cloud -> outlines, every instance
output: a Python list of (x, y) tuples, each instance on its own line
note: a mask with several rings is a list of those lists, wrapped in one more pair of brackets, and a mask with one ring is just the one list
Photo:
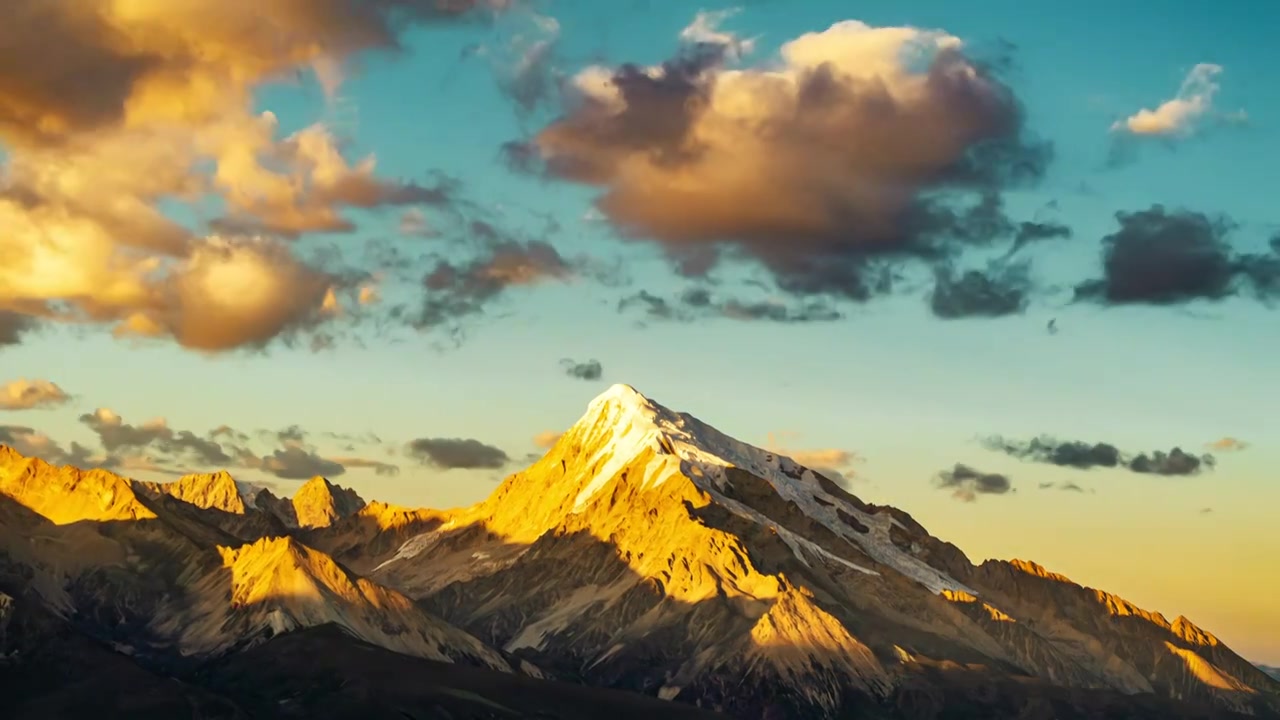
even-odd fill
[(420, 438), (410, 442), (406, 448), (406, 453), (423, 464), (430, 465), (444, 470), (461, 469), (499, 469), (507, 465), (510, 459), (504, 451), (474, 439), (444, 438)]
[(578, 271), (574, 264), (564, 258), (554, 246), (542, 240), (524, 241), (502, 237), (488, 242), (479, 256), (459, 263), (441, 259), (421, 280), (426, 296), (411, 320), (412, 325), (421, 329), (433, 328), (451, 323), (467, 317), (483, 314), (486, 306), (512, 287), (528, 286), (549, 281), (565, 281)]
[(118, 463), (114, 458), (95, 453), (90, 449), (73, 441), (68, 448), (64, 448), (49, 436), (30, 427), (7, 425), (0, 425), (0, 444), (8, 445), (22, 455), (40, 458), (53, 465), (71, 465), (85, 469), (100, 468), (108, 469)]
[(1237, 438), (1231, 437), (1224, 437), (1205, 445), (1206, 447), (1217, 452), (1234, 452), (1243, 450), (1249, 447), (1250, 444)]
[(1178, 448), (1173, 448), (1170, 452), (1158, 451), (1140, 454), (1130, 459), (1128, 466), (1131, 471), (1141, 474), (1151, 474), (1167, 476), (1184, 476), (1198, 474), (1203, 467), (1213, 468), (1216, 459), (1211, 455), (1204, 455), (1198, 456), (1187, 453)]
[(1080, 493), (1088, 493), (1092, 494), (1096, 491), (1092, 489), (1087, 489), (1071, 481), (1057, 483), (1051, 482), (1046, 482), (1040, 483), (1038, 487), (1042, 490), (1055, 489), (1062, 491)]
[(39, 379), (30, 380), (18, 379), (0, 386), (0, 410), (26, 410), (57, 407), (65, 404), (72, 399), (61, 387), (51, 381)]
[(1008, 477), (1001, 474), (981, 472), (969, 466), (957, 463), (952, 469), (942, 471), (937, 474), (934, 480), (936, 487), (953, 490), (953, 497), (964, 502), (974, 502), (980, 494), (1004, 494), (1012, 491), (1012, 485)]
[(102, 446), (109, 454), (122, 453), (126, 455), (149, 454), (159, 464), (194, 464), (204, 468), (226, 466), (234, 461), (233, 455), (227, 452), (221, 444), (214, 439), (202, 437), (188, 430), (173, 430), (164, 418), (156, 418), (139, 425), (127, 424), (120, 415), (107, 408), (98, 408), (92, 413), (82, 415), (79, 420), (97, 435)]
[(505, 14), (499, 25), (500, 40), (493, 48), (483, 48), (482, 53), (489, 56), (498, 87), (513, 103), (520, 115), (524, 116), (553, 101), (559, 88), (560, 74), (556, 68), (556, 57), (561, 31), (559, 22), (555, 18), (540, 14), (527, 7), (518, 11)]
[(670, 299), (659, 296), (643, 289), (620, 300), (617, 306), (619, 313), (639, 307), (648, 319), (687, 322), (708, 318), (723, 318), (740, 321), (758, 321), (788, 324), (797, 323), (829, 322), (844, 318), (843, 314), (825, 299), (790, 300), (779, 298), (747, 300), (732, 297), (720, 298), (705, 287), (695, 286)]
[(365, 458), (342, 457), (344, 458), (333, 458), (332, 461), (349, 469), (354, 468), (363, 468), (372, 469), (378, 476), (395, 476), (399, 475), (401, 470), (399, 466), (392, 464)]
[(783, 438), (788, 437), (794, 438), (796, 433), (786, 432), (769, 433), (766, 446), (771, 452), (789, 457), (799, 464), (843, 484), (848, 484), (851, 480), (853, 466), (863, 461), (862, 457), (853, 451), (835, 448), (803, 449), (790, 449), (781, 444)]
[(540, 448), (548, 449), (555, 445), (563, 435), (563, 431), (543, 431), (534, 436), (533, 441), (534, 445)]
[(985, 211), (1003, 188), (1040, 178), (1048, 161), (1049, 147), (1024, 138), (1022, 113), (1012, 91), (982, 65), (965, 56), (961, 40), (944, 32), (908, 27), (873, 27), (849, 20), (784, 44), (779, 61), (731, 70), (732, 42), (702, 30), (689, 34), (699, 40), (659, 67), (588, 67), (574, 78), (565, 113), (523, 146), (509, 148), (521, 165), (557, 178), (602, 188), (596, 207), (627, 237), (653, 239), (688, 275), (704, 275), (724, 259), (745, 258), (762, 264), (785, 293), (862, 300), (889, 289), (877, 282), (880, 264), (905, 258), (933, 260), (998, 239), (986, 232), (1013, 233), (1012, 223), (990, 223)]
[[(1184, 137), (1194, 134), (1205, 117), (1211, 115), (1214, 97), (1219, 91), (1218, 78), (1224, 70), (1220, 65), (1201, 63), (1194, 66), (1184, 79), (1175, 97), (1164, 102), (1154, 109), (1143, 108), (1125, 119), (1116, 121), (1110, 129), (1114, 132), (1122, 132), (1137, 136)], [(1229, 117), (1239, 120), (1244, 119), (1243, 111)]]
[(568, 358), (561, 360), (560, 364), (566, 375), (573, 378), (582, 380), (593, 381), (599, 380), (602, 376), (603, 370), (601, 363), (597, 360), (593, 359), (582, 362), (578, 362)]
[[(480, 7), (500, 8), (506, 2), (284, 0), (263, 6), (239, 0), (217, 3), (122, 3), (91, 0), (70, 3), (12, 0), (0, 6), (0, 153), (6, 158), (0, 184), (0, 255), (6, 258), (0, 270), (0, 338), (10, 344), (17, 335), (11, 316), (112, 327), (118, 335), (173, 337), (183, 346), (211, 352), (258, 345), (315, 320), (331, 280), (304, 262), (293, 247), (258, 235), (294, 237), (307, 232), (353, 230), (347, 209), (451, 203), (447, 188), (379, 178), (374, 156), (347, 159), (342, 141), (320, 124), (281, 137), (277, 117), (254, 108), (261, 86), (309, 71), (331, 98), (340, 84), (345, 63), (362, 52), (399, 49), (399, 34), (408, 24), (461, 19)], [(208, 221), (207, 207), (225, 212)], [(219, 289), (224, 280), (241, 295)]]
[(1022, 264), (994, 266), (985, 271), (967, 270), (959, 274), (951, 267), (941, 266), (936, 269), (934, 286), (929, 297), (929, 306), (934, 316), (944, 319), (954, 319), (972, 317), (999, 317), (1022, 313), (1026, 307), (1032, 286), (1026, 265)]
[(1145, 211), (1116, 213), (1121, 229), (1103, 238), (1103, 277), (1076, 285), (1075, 292), (1076, 301), (1089, 301), (1112, 305), (1131, 304), (1171, 305), (1197, 300), (1219, 300), (1235, 295), (1244, 288), (1251, 288), (1256, 296), (1264, 300), (1280, 296), (1280, 252), (1248, 254), (1235, 252), (1225, 238), (1235, 225), (1225, 218), (1213, 218), (1198, 212), (1168, 211), (1158, 204)]
[(982, 440), (983, 447), (1026, 461), (1085, 470), (1096, 468), (1123, 468), (1135, 473), (1171, 476), (1196, 475), (1204, 468), (1212, 468), (1216, 462), (1212, 455), (1194, 456), (1176, 447), (1169, 451), (1157, 451), (1132, 455), (1124, 453), (1115, 446), (1107, 443), (1090, 443), (1075, 441), (1060, 441), (1047, 436), (1042, 436), (1026, 441), (1016, 441), (994, 436)]
[(252, 463), (248, 465), (272, 474), (281, 479), (306, 480), (318, 476), (332, 478), (344, 474), (346, 470), (341, 463), (323, 458), (304, 448), (294, 446), (275, 450), (271, 454), (261, 457), (256, 464)]
[(719, 29), (722, 23), (740, 12), (741, 8), (731, 8), (717, 11), (699, 11), (691, 23), (680, 32), (679, 39), (688, 46), (712, 46), (721, 49), (727, 60), (738, 60), (754, 51), (756, 40), (742, 38), (733, 33)]
[(25, 334), (34, 328), (35, 322), (33, 318), (11, 311), (0, 310), (0, 347), (19, 344)]

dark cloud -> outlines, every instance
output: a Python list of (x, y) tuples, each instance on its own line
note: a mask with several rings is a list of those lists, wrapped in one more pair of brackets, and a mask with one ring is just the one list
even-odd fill
[(842, 319), (844, 315), (828, 301), (821, 299), (798, 300), (785, 302), (774, 300), (745, 300), (732, 297), (721, 299), (706, 287), (690, 287), (670, 300), (645, 290), (623, 297), (617, 304), (618, 312), (626, 312), (638, 307), (648, 319), (688, 322), (699, 319), (719, 317), (735, 320), (792, 323), (828, 322)]
[(1280, 253), (1262, 254), (1243, 254), (1235, 252), (1226, 238), (1236, 225), (1228, 219), (1189, 211), (1168, 211), (1158, 204), (1147, 210), (1116, 214), (1121, 229), (1103, 238), (1103, 277), (1079, 284), (1075, 290), (1076, 299), (1114, 305), (1131, 304), (1173, 305), (1196, 300), (1220, 300), (1250, 288), (1260, 299), (1280, 297)]
[[(705, 273), (724, 259), (744, 257), (762, 263), (785, 293), (864, 300), (891, 289), (880, 281), (881, 264), (916, 258), (931, 263), (950, 258), (967, 248), (1021, 236), (1024, 243), (1051, 230), (1014, 224), (1005, 215), (999, 197), (1004, 188), (1039, 179), (1050, 161), (1051, 147), (1027, 138), (1020, 104), (992, 68), (971, 61), (955, 48), (940, 49), (897, 74), (876, 74), (877, 63), (900, 63), (900, 49), (869, 30), (838, 25), (825, 33), (803, 37), (784, 51), (784, 62), (725, 74), (723, 64), (729, 44), (698, 43), (655, 69), (628, 65), (581, 74), (563, 115), (526, 144), (507, 147), (508, 163), (560, 179), (603, 188), (597, 207), (626, 237), (655, 240), (686, 274)], [(734, 116), (750, 107), (750, 118)]]
[(39, 458), (53, 465), (70, 465), (84, 469), (112, 469), (120, 465), (120, 460), (114, 456), (97, 453), (77, 442), (73, 442), (66, 448), (48, 436), (31, 427), (7, 425), (1, 425), (0, 430), (0, 444), (7, 445), (24, 456)]
[(1073, 233), (1072, 229), (1065, 225), (1050, 221), (1025, 221), (1018, 224), (1013, 241), (1007, 255), (1012, 256), (1033, 243), (1054, 239), (1064, 239), (1072, 237)]
[(1032, 286), (1026, 265), (1014, 264), (1003, 266), (994, 266), (985, 271), (968, 270), (958, 274), (951, 267), (941, 266), (935, 270), (935, 283), (929, 298), (930, 309), (937, 318), (954, 319), (973, 317), (999, 317), (1021, 313), (1025, 309)]
[(411, 441), (406, 448), (406, 453), (420, 462), (445, 470), (458, 469), (499, 469), (507, 465), (510, 459), (504, 451), (474, 439), (444, 438), (422, 438)]
[(275, 432), (276, 439), (282, 444), (289, 445), (299, 444), (305, 441), (308, 433), (296, 424)]
[(1216, 463), (1215, 457), (1207, 454), (1198, 456), (1187, 453), (1177, 447), (1168, 452), (1158, 451), (1140, 454), (1130, 459), (1127, 468), (1136, 473), (1169, 476), (1179, 476), (1196, 475), (1205, 467), (1212, 468)]
[(993, 473), (984, 473), (966, 465), (957, 463), (952, 469), (939, 472), (935, 478), (935, 485), (940, 488), (953, 490), (954, 497), (965, 502), (974, 502), (980, 494), (1004, 494), (1013, 491), (1010, 479), (1005, 475)]
[(9, 345), (15, 345), (21, 342), (23, 336), (35, 328), (35, 321), (29, 316), (10, 311), (0, 310), (0, 348)]
[(399, 466), (392, 464), (366, 458), (352, 457), (332, 458), (332, 461), (349, 469), (356, 468), (363, 468), (372, 469), (378, 476), (395, 476), (399, 475), (401, 470)]
[(345, 473), (345, 467), (340, 463), (320, 457), (313, 452), (297, 446), (274, 450), (271, 454), (261, 457), (256, 468), (270, 473), (281, 479), (306, 480), (318, 476), (329, 478), (337, 477)]
[(1115, 446), (1107, 443), (1090, 443), (1074, 441), (1060, 441), (1045, 435), (1028, 441), (1012, 441), (997, 436), (984, 439), (982, 443), (988, 449), (1027, 461), (1085, 470), (1096, 468), (1123, 468), (1135, 473), (1173, 476), (1198, 474), (1201, 470), (1216, 465), (1212, 455), (1191, 455), (1176, 447), (1167, 452), (1159, 451), (1129, 455), (1122, 452)]
[(420, 309), (412, 319), (412, 324), (421, 329), (434, 328), (470, 316), (483, 314), (485, 306), (513, 286), (525, 286), (548, 280), (563, 280), (573, 274), (575, 268), (550, 244), (542, 240), (522, 241), (503, 239), (492, 243), (481, 256), (462, 263), (441, 260), (421, 279), (426, 295)]
[(202, 437), (188, 430), (174, 430), (161, 418), (139, 425), (127, 424), (119, 415), (108, 409), (100, 408), (91, 413), (80, 416), (79, 420), (97, 435), (103, 448), (110, 454), (122, 452), (126, 454), (153, 453), (164, 458), (159, 462), (176, 463), (193, 463), (203, 467), (216, 467), (229, 465), (234, 459), (215, 438)]
[(578, 362), (568, 358), (561, 360), (560, 364), (565, 374), (570, 377), (582, 380), (593, 381), (601, 379), (603, 372), (602, 364), (597, 360), (593, 359), (583, 362)]

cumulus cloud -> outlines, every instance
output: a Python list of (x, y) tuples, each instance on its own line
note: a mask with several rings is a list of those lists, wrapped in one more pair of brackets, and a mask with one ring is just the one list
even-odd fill
[(1004, 494), (1012, 491), (1012, 484), (1007, 476), (995, 473), (985, 473), (966, 465), (957, 463), (952, 469), (942, 471), (937, 474), (934, 481), (938, 488), (953, 490), (953, 497), (964, 502), (974, 502), (981, 494)]
[(589, 381), (599, 380), (602, 376), (603, 372), (603, 368), (600, 362), (594, 359), (580, 362), (567, 358), (561, 360), (560, 364), (562, 369), (567, 376), (577, 379)]
[(1270, 253), (1239, 253), (1227, 242), (1227, 235), (1236, 227), (1229, 219), (1190, 211), (1169, 211), (1158, 204), (1145, 211), (1116, 213), (1120, 229), (1103, 238), (1103, 277), (1076, 285), (1075, 299), (1114, 305), (1129, 304), (1173, 305), (1196, 300), (1220, 300), (1248, 290), (1263, 300), (1280, 297), (1280, 252), (1273, 246)]
[(510, 462), (509, 456), (501, 449), (473, 439), (447, 438), (422, 438), (411, 441), (406, 448), (406, 454), (424, 464), (445, 470), (460, 469), (500, 469)]
[(48, 380), (20, 378), (0, 386), (0, 410), (25, 410), (57, 407), (65, 404), (72, 399), (60, 386)]
[[(1201, 63), (1194, 66), (1184, 79), (1176, 95), (1153, 109), (1143, 108), (1132, 115), (1114, 123), (1111, 128), (1113, 132), (1122, 132), (1138, 136), (1185, 137), (1194, 133), (1206, 118), (1212, 116), (1213, 101), (1220, 88), (1218, 79), (1224, 70), (1220, 65)], [(1243, 120), (1243, 111), (1230, 115), (1232, 119)]]
[[(405, 24), (463, 18), (479, 6), (502, 6), (500, 0), (440, 3), (436, 0), (284, 0), (263, 5), (238, 0), (216, 3), (124, 3), (95, 0), (67, 3), (13, 0), (0, 6), (0, 146), (4, 159), (0, 182), (0, 257), (0, 312), (32, 318), (108, 325), (121, 335), (170, 336), (185, 346), (214, 351), (259, 344), (314, 317), (321, 307), (329, 280), (295, 256), (292, 247), (242, 235), (296, 236), (306, 232), (351, 230), (345, 209), (449, 203), (447, 189), (379, 178), (374, 156), (348, 160), (339, 139), (319, 124), (282, 137), (274, 114), (254, 110), (255, 94), (261, 86), (309, 70), (331, 97), (339, 86), (345, 61), (365, 51), (396, 49)], [(166, 214), (167, 207), (224, 208), (226, 215), (205, 227), (183, 225)], [(218, 289), (221, 281), (256, 290), (238, 299)], [(0, 338), (12, 342), (14, 322), (0, 322)]]
[(1194, 475), (1217, 464), (1213, 455), (1192, 455), (1176, 447), (1169, 451), (1157, 451), (1128, 455), (1112, 444), (1071, 441), (1061, 441), (1048, 436), (1042, 436), (1026, 441), (1010, 440), (996, 436), (983, 439), (982, 444), (988, 449), (1026, 461), (1084, 470), (1096, 468), (1122, 468), (1135, 473), (1174, 476)]
[(533, 441), (534, 445), (540, 448), (548, 449), (555, 445), (563, 435), (563, 431), (549, 431), (541, 432), (534, 436)]
[(596, 206), (626, 236), (656, 240), (687, 275), (704, 275), (724, 258), (745, 257), (763, 264), (784, 292), (802, 295), (824, 294), (861, 301), (887, 288), (875, 282), (876, 260), (947, 257), (961, 247), (992, 242), (988, 229), (1007, 235), (1014, 226), (988, 223), (966, 203), (986, 204), (1006, 186), (1040, 177), (1050, 156), (1049, 147), (1026, 140), (1020, 107), (1011, 90), (985, 66), (966, 57), (961, 40), (944, 32), (910, 27), (879, 27), (849, 20), (784, 44), (778, 61), (737, 69), (727, 67), (734, 46), (730, 39), (696, 24), (681, 55), (657, 67), (590, 67), (575, 76), (566, 112), (524, 145), (509, 149), (517, 165), (603, 189)]

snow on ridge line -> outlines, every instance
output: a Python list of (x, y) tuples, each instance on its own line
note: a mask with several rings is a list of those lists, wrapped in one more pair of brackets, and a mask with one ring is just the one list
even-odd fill
[[(586, 446), (596, 448), (586, 467), (594, 467), (604, 461), (575, 500), (574, 512), (581, 512), (621, 469), (647, 447), (658, 451), (662, 462), (655, 462), (646, 470), (643, 487), (659, 485), (679, 472), (735, 513), (755, 522), (777, 527), (777, 523), (721, 495), (729, 482), (726, 470), (733, 466), (768, 481), (783, 500), (794, 503), (802, 512), (861, 549), (871, 558), (900, 572), (936, 594), (946, 590), (967, 592), (977, 597), (976, 591), (899, 548), (890, 538), (890, 527), (901, 524), (889, 514), (869, 514), (825, 490), (812, 470), (799, 465), (794, 459), (738, 441), (691, 415), (675, 412), (649, 399), (630, 385), (616, 383), (590, 402), (587, 411), (570, 432), (577, 432)], [(866, 534), (855, 531), (839, 517), (837, 509), (855, 517), (870, 530)], [(800, 559), (807, 563), (796, 545), (788, 543)], [(669, 461), (668, 449), (675, 455), (679, 462)]]

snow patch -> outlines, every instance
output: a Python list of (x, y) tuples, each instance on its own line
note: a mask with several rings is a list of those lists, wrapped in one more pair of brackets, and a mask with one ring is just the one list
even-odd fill
[[(442, 539), (444, 532), (455, 528), (455, 522), (450, 520), (434, 530), (414, 536), (401, 545), (394, 556), (375, 567), (371, 573), (375, 573), (398, 561), (410, 559), (432, 548)], [(481, 559), (475, 556), (483, 554), (477, 552), (472, 558)]]

